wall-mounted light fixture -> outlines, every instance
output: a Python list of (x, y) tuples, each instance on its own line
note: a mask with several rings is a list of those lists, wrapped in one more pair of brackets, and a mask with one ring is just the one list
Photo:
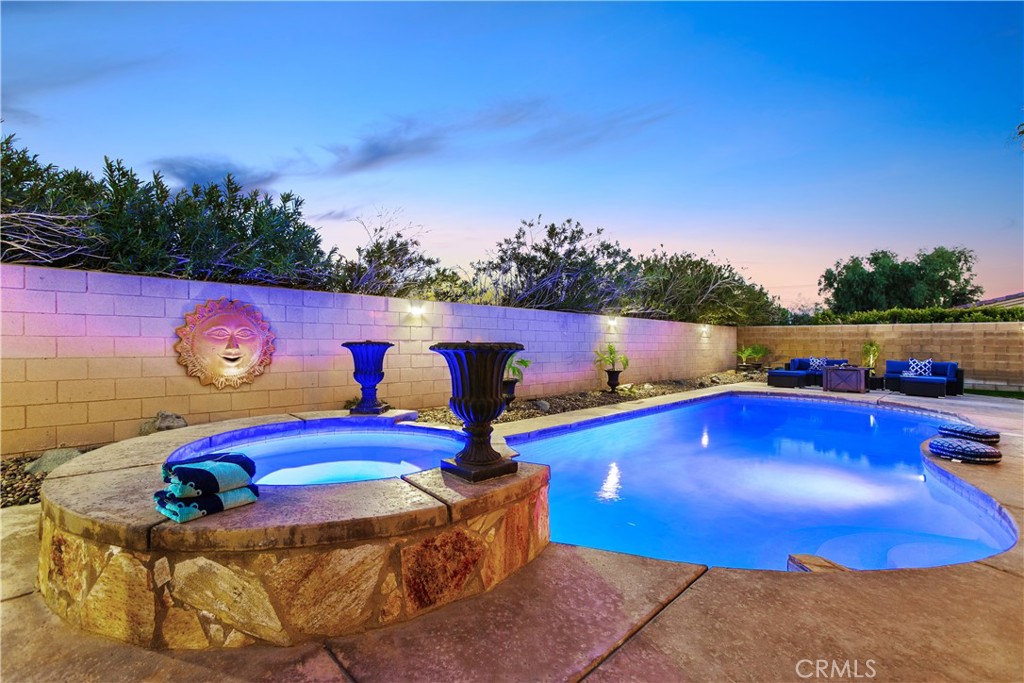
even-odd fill
[(411, 305), (409, 309), (409, 314), (414, 317), (421, 317), (424, 313), (424, 307), (421, 305)]
[(617, 318), (609, 317), (607, 320), (607, 324), (610, 331), (615, 331), (617, 328), (618, 322)]
[(699, 335), (702, 339), (706, 339), (710, 337), (711, 331), (710, 326), (706, 324), (702, 324), (699, 328)]

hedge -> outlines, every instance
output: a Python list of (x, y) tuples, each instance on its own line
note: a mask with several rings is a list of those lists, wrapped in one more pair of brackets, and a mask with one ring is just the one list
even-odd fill
[(1024, 306), (1006, 307), (984, 306), (972, 308), (940, 308), (936, 307), (919, 309), (895, 308), (883, 311), (866, 311), (847, 314), (841, 316), (829, 311), (822, 311), (813, 316), (812, 323), (822, 325), (849, 324), (902, 324), (947, 323), (1002, 322), (1024, 322)]

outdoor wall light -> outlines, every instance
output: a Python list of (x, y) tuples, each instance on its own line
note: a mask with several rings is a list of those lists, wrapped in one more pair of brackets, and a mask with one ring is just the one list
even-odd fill
[(699, 329), (699, 333), (700, 337), (705, 339), (710, 337), (710, 325), (702, 324)]
[(409, 309), (409, 314), (415, 317), (421, 317), (424, 313), (424, 307), (419, 305), (411, 305)]
[(618, 322), (616, 318), (612, 317), (613, 318), (608, 318), (607, 323), (610, 330), (615, 330), (617, 327)]

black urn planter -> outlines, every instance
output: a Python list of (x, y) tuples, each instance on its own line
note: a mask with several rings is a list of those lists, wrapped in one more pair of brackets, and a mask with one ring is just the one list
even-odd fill
[(452, 378), (452, 395), (449, 405), (454, 414), (463, 421), (468, 438), (466, 445), (453, 459), (442, 460), (441, 469), (472, 482), (476, 482), (516, 472), (519, 464), (501, 456), (491, 445), (492, 421), (501, 415), (505, 408), (505, 399), (502, 393), (502, 379), (507, 363), (515, 353), (524, 349), (522, 344), (510, 342), (459, 342), (434, 344), (429, 350), (439, 353), (447, 363)]
[(383, 359), (386, 351), (394, 345), (389, 342), (368, 340), (357, 342), (346, 342), (341, 345), (350, 350), (354, 358), (355, 366), (353, 376), (361, 387), (361, 399), (357, 406), (350, 410), (350, 414), (359, 415), (378, 415), (384, 412), (377, 398), (377, 386), (382, 380), (384, 376), (383, 367)]
[(519, 379), (515, 378), (502, 380), (502, 393), (506, 408), (510, 406), (516, 399), (515, 392)]
[(607, 383), (612, 393), (615, 393), (619, 384), (619, 377), (622, 371), (620, 370), (606, 370), (607, 376)]

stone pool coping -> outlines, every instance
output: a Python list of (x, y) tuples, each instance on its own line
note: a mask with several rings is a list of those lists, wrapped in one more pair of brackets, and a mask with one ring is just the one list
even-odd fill
[[(170, 454), (195, 442), (197, 448), (215, 447), (246, 436), (273, 437), (284, 431), (322, 432), (350, 425), (375, 431), (416, 418), (415, 411), (392, 410), (380, 416), (349, 416), (348, 411), (319, 411), (246, 418), (194, 426), (121, 441), (86, 454), (54, 470), (41, 487), (41, 513), (62, 530), (92, 541), (139, 551), (235, 551), (305, 547), (401, 535), (448, 525), (525, 496), (547, 484), (547, 468), (523, 463), (516, 474), (473, 486), (436, 468), (396, 478), (310, 486), (261, 486), (258, 503), (178, 525), (153, 509), (153, 492), (163, 487), (160, 468)], [(409, 430), (458, 431), (451, 427), (410, 424), (401, 425)], [(509, 452), (500, 436), (494, 442), (499, 451)], [(287, 430), (272, 430), (279, 424)]]

